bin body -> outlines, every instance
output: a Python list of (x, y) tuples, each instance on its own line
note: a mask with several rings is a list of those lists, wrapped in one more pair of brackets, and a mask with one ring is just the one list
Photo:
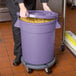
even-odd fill
[(41, 65), (46, 64), (52, 61), (53, 61), (54, 57), (54, 50), (55, 36), (55, 31), (56, 27), (58, 24), (57, 25), (57, 20), (55, 19), (49, 22), (43, 23), (31, 23), (25, 22), (19, 19), (18, 19), (17, 23), (14, 25), (17, 26), (21, 29), (21, 34), (22, 48), (22, 57), (25, 63), (33, 65)]
[(56, 29), (55, 22), (57, 21), (52, 21), (54, 22), (47, 24), (49, 25), (45, 25), (44, 23), (40, 25), (39, 24), (35, 25), (37, 24), (33, 25), (35, 24), (26, 23), (26, 26), (25, 24), (24, 26), (25, 22), (21, 21), (21, 33), (22, 47), (22, 55), (25, 62), (32, 64), (46, 64), (48, 62), (52, 61), (54, 58), (54, 46), (55, 32), (55, 27)]

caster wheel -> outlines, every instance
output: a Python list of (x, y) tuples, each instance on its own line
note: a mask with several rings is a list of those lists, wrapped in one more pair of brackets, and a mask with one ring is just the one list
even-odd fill
[(34, 72), (33, 71), (33, 69), (27, 68), (27, 72), (30, 73)]
[(55, 67), (56, 63), (56, 61), (54, 64)]
[(46, 67), (45, 72), (48, 74), (52, 73), (52, 72), (48, 67), (47, 69)]
[(71, 6), (72, 11), (74, 8), (74, 6)]
[(65, 49), (65, 47), (63, 43), (61, 46), (61, 51), (64, 51)]
[(73, 3), (71, 6), (71, 9), (74, 9), (75, 7), (75, 5)]

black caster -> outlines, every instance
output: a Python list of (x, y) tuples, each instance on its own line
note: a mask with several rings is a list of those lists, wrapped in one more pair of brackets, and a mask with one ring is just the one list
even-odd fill
[(56, 66), (56, 62), (55, 62), (53, 66)]
[(75, 5), (73, 3), (71, 6), (71, 9), (74, 9), (75, 7)]
[(71, 6), (72, 11), (75, 7), (76, 6)]
[(27, 68), (27, 72), (30, 73), (34, 72), (33, 71), (33, 69), (29, 68)]
[(61, 46), (61, 51), (64, 51), (65, 49), (65, 47), (63, 43)]
[(45, 68), (45, 72), (48, 74), (52, 73), (52, 70), (48, 68)]

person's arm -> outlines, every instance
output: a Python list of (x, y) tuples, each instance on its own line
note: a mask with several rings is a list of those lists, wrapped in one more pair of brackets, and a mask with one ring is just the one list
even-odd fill
[(28, 11), (25, 5), (23, 4), (25, 3), (19, 3), (20, 11), (20, 16), (23, 17), (27, 17), (28, 13)]
[(29, 14), (28, 13), (26, 6), (24, 4), (24, 0), (14, 0), (16, 4), (17, 3), (18, 3), (20, 10), (20, 15), (21, 17), (25, 17)]
[[(27, 17), (28, 13), (26, 6), (24, 4), (24, 0), (14, 0), (15, 2), (19, 4), (20, 10), (20, 16), (23, 17)], [(43, 9), (46, 11), (51, 11), (51, 10), (47, 4), (49, 0), (41, 0), (42, 6), (43, 4)]]
[(51, 11), (51, 10), (47, 3), (48, 3), (49, 0), (41, 0), (42, 5), (44, 10), (47, 11)]

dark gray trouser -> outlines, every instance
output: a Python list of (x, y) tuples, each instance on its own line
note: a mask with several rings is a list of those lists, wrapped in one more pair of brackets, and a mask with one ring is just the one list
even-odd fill
[[(9, 8), (10, 16), (11, 14), (12, 24), (12, 28), (14, 41), (14, 55), (19, 57), (20, 56), (22, 55), (21, 40), (21, 38), (20, 29), (16, 27), (14, 27), (14, 25), (17, 19), (17, 15), (16, 14), (19, 10), (19, 9), (18, 5), (13, 2), (13, 0), (7, 0), (7, 7)], [(35, 0), (32, 5), (34, 5), (32, 7), (28, 6), (26, 7), (29, 9), (34, 10), (36, 6), (36, 0)]]

